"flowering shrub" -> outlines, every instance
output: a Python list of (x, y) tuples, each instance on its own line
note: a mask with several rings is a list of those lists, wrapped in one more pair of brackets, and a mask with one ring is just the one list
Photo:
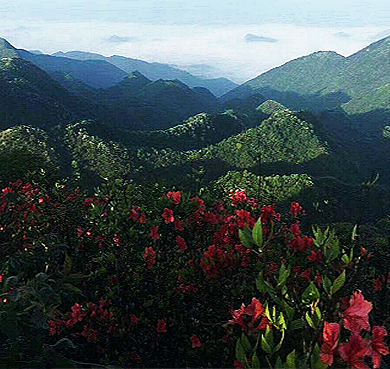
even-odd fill
[(165, 191), (150, 202), (150, 194), (143, 198), (134, 186), (111, 183), (94, 196), (86, 199), (79, 191), (70, 191), (62, 184), (48, 190), (26, 183), (16, 182), (3, 189), (0, 199), (0, 236), (2, 246), (0, 264), (0, 332), (4, 357), (0, 355), (0, 361), (11, 367), (34, 365), (42, 367), (70, 366), (84, 362), (127, 367), (231, 367), (234, 363), (240, 367), (306, 367), (321, 368), (334, 363), (341, 366), (363, 367), (369, 357), (375, 369), (388, 350), (383, 340), (387, 333), (380, 323), (371, 326), (368, 315), (372, 307), (358, 291), (347, 301), (341, 300), (353, 291), (355, 277), (368, 257), (341, 245), (333, 231), (313, 228), (313, 237), (303, 234), (298, 218), (305, 213), (298, 203), (292, 203), (289, 215), (281, 216), (273, 205), (263, 205), (257, 200), (247, 197), (244, 190), (233, 191), (230, 202), (212, 201), (177, 191)]

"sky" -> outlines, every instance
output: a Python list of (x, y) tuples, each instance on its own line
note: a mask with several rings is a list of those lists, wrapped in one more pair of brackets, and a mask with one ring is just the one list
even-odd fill
[(120, 55), (152, 62), (162, 62), (186, 69), (195, 74), (207, 77), (226, 77), (236, 82), (241, 83), (290, 60), (320, 50), (331, 50), (347, 56), (379, 39), (390, 35), (390, 0), (384, 0), (212, 0), (39, 0), (1, 0), (0, 13), (0, 37), (4, 37), (16, 47), (31, 50), (40, 50), (46, 53), (76, 50), (95, 52), (108, 56)]

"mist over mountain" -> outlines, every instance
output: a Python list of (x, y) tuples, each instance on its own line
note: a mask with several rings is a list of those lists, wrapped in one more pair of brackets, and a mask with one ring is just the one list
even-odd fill
[(215, 96), (221, 96), (239, 85), (225, 78), (219, 78), (207, 79), (196, 77), (189, 73), (183, 70), (169, 66), (170, 65), (159, 63), (151, 63), (136, 59), (116, 55), (108, 57), (95, 53), (76, 51), (71, 51), (69, 52), (57, 52), (51, 55), (86, 61), (87, 60), (104, 60), (129, 73), (136, 71), (138, 71), (153, 81), (160, 79), (169, 80), (177, 79), (184, 83), (190, 87), (204, 87), (210, 90)]

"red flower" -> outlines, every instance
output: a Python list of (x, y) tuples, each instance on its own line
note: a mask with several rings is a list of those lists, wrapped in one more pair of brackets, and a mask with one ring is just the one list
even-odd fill
[(185, 230), (184, 229), (180, 220), (178, 219), (177, 218), (174, 222), (174, 226), (176, 230), (181, 231)]
[(136, 325), (137, 324), (139, 320), (136, 315), (132, 314), (130, 319), (131, 323), (132, 324)]
[(181, 194), (180, 191), (175, 192), (171, 192), (171, 191), (167, 193), (167, 197), (170, 198), (172, 198), (173, 203), (177, 205), (178, 204), (179, 204), (181, 198)]
[(153, 225), (149, 234), (150, 237), (155, 241), (157, 241), (160, 237), (158, 231), (158, 226), (154, 225)]
[(291, 205), (290, 210), (290, 214), (294, 216), (295, 216), (299, 215), (302, 211), (302, 206), (297, 202), (292, 202)]
[(199, 347), (201, 347), (201, 343), (199, 339), (196, 335), (193, 335), (191, 338), (191, 340), (192, 348)]
[(317, 251), (311, 250), (311, 254), (308, 256), (308, 260), (314, 262), (320, 262), (322, 258), (322, 251), (320, 250)]
[(338, 344), (338, 338), (340, 327), (338, 323), (329, 323), (325, 322), (323, 330), (323, 340), (324, 342), (321, 348), (320, 356), (320, 360), (330, 366), (333, 362), (333, 354)]
[(385, 280), (384, 276), (382, 276), (377, 278), (373, 280), (374, 290), (377, 291), (381, 291), (383, 287), (382, 286), (382, 282), (386, 281)]
[(364, 298), (360, 291), (358, 292), (354, 292), (350, 300), (349, 306), (342, 315), (343, 316), (344, 328), (348, 329), (354, 333), (360, 333), (361, 329), (369, 330), (370, 326), (368, 320), (368, 314), (372, 308), (372, 304), (364, 299)]
[(144, 258), (147, 262), (147, 269), (150, 270), (153, 264), (154, 265), (156, 262), (156, 258), (155, 260), (156, 253), (153, 249), (153, 247), (146, 247), (144, 253)]
[(240, 362), (237, 360), (235, 360), (234, 363), (234, 368), (237, 369), (241, 369), (245, 368), (245, 365)]
[(311, 270), (309, 269), (307, 269), (300, 274), (301, 277), (306, 279), (309, 280), (310, 280), (310, 278)]
[(129, 215), (129, 219), (134, 220), (132, 221), (136, 221), (139, 215), (138, 211), (139, 209), (139, 207), (135, 208), (134, 208), (130, 211)]
[(263, 306), (262, 305), (258, 299), (254, 298), (253, 297), (252, 302), (245, 310), (245, 314), (252, 316), (252, 319), (250, 323), (249, 322), (249, 326), (253, 326), (256, 320), (263, 314), (264, 310)]
[(243, 315), (245, 311), (245, 306), (243, 303), (240, 308), (241, 309), (231, 311), (231, 313), (233, 317), (234, 318), (230, 320), (229, 319), (228, 324), (236, 324), (240, 325), (242, 329), (245, 329), (245, 324), (243, 319)]
[(373, 368), (375, 369), (380, 367), (381, 359), (381, 355), (385, 355), (389, 354), (389, 348), (383, 344), (383, 338), (388, 335), (387, 334), (386, 330), (382, 327), (376, 326), (374, 326), (372, 330), (372, 340), (370, 346), (372, 362), (373, 362)]
[(146, 223), (146, 219), (144, 211), (143, 213), (142, 211), (141, 215), (138, 220), (140, 224), (144, 224)]
[(370, 353), (369, 349), (366, 342), (359, 334), (353, 333), (348, 342), (344, 344), (340, 345), (339, 350), (340, 355), (343, 360), (349, 364), (352, 368), (361, 369), (368, 369), (368, 367), (364, 361), (364, 357)]
[(185, 239), (180, 236), (176, 236), (176, 240), (177, 246), (179, 250), (179, 251), (184, 252), (189, 247), (187, 247)]
[(168, 224), (172, 222), (174, 222), (173, 211), (167, 208), (164, 208), (164, 212), (163, 212), (162, 216), (165, 220), (165, 223)]
[(157, 332), (161, 333), (165, 333), (167, 332), (166, 325), (166, 321), (164, 320), (160, 320), (159, 318), (157, 325)]

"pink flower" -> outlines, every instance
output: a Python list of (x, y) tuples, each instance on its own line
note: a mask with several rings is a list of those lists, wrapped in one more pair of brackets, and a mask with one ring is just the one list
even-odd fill
[(349, 306), (342, 315), (343, 316), (344, 328), (345, 328), (355, 333), (359, 334), (362, 329), (370, 330), (370, 326), (368, 320), (368, 314), (372, 308), (372, 304), (364, 299), (364, 298), (360, 291), (358, 292), (354, 292), (349, 302)]
[(321, 348), (320, 355), (320, 360), (330, 366), (333, 362), (333, 354), (338, 344), (338, 338), (340, 327), (338, 323), (329, 323), (325, 322), (323, 330), (323, 340), (324, 342)]
[(375, 369), (380, 367), (381, 359), (381, 355), (388, 355), (389, 353), (389, 348), (383, 344), (383, 338), (388, 335), (387, 334), (386, 330), (382, 327), (376, 326), (374, 326), (372, 330), (372, 340), (370, 346), (370, 353), (372, 360), (373, 364), (373, 368)]
[(191, 340), (192, 348), (199, 347), (201, 347), (201, 343), (199, 339), (196, 335), (193, 335), (191, 338)]
[(339, 351), (341, 358), (353, 368), (360, 369), (368, 369), (368, 367), (364, 361), (364, 357), (370, 353), (369, 349), (365, 340), (357, 333), (353, 333), (348, 342), (343, 344), (339, 346)]

